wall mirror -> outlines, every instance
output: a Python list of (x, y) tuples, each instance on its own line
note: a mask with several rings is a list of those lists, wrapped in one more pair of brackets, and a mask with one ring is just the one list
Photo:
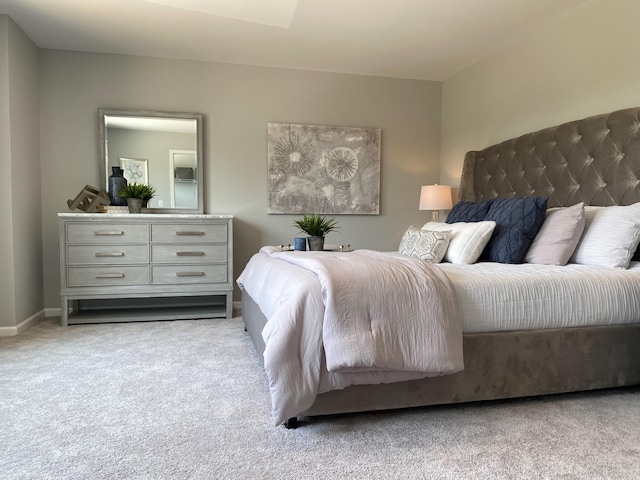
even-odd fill
[(108, 191), (109, 177), (112, 173), (112, 167), (121, 167), (129, 183), (135, 182), (148, 184), (156, 188), (156, 193), (142, 213), (204, 213), (202, 115), (194, 113), (182, 113), (136, 110), (116, 110), (99, 108), (100, 165), (101, 185)]

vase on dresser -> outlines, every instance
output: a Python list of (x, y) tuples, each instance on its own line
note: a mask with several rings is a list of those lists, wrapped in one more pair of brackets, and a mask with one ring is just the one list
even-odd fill
[(127, 204), (126, 200), (119, 196), (118, 193), (127, 186), (127, 181), (123, 175), (124, 171), (118, 167), (112, 167), (112, 174), (109, 178), (108, 187), (108, 192), (111, 203), (111, 205), (120, 206), (126, 206)]

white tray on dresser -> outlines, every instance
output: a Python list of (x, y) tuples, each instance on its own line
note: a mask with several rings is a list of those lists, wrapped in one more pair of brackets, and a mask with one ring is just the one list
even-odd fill
[(117, 214), (59, 213), (61, 292), (61, 325), (90, 323), (232, 317), (233, 278), (233, 217), (228, 215)]

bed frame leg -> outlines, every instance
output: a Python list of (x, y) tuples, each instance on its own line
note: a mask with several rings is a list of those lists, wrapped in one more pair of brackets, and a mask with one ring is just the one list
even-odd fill
[(298, 421), (297, 417), (292, 417), (285, 421), (284, 424), (285, 428), (290, 429), (294, 429), (298, 427)]

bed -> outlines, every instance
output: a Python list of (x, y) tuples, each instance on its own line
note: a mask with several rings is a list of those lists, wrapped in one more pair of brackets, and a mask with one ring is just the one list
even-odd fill
[[(482, 258), (470, 264), (446, 262), (434, 266), (445, 275), (455, 291), (461, 322), (460, 346), (465, 367), (405, 380), (400, 376), (361, 384), (324, 386), (301, 403), (284, 405), (274, 391), (278, 369), (268, 372), (275, 422), (293, 428), (300, 417), (521, 397), (635, 385), (640, 384), (640, 263), (630, 258), (640, 235), (640, 209), (640, 174), (640, 108), (631, 108), (567, 123), (509, 140), (483, 150), (466, 153), (459, 193), (459, 207), (483, 205), (510, 199), (544, 198), (545, 216), (534, 231), (539, 234), (553, 209), (564, 212), (581, 204), (588, 220), (583, 234), (567, 265), (543, 265), (521, 261), (501, 263)], [(301, 267), (283, 262), (278, 252), (265, 250), (255, 255), (266, 267), (250, 263), (237, 281), (242, 289), (242, 318), (259, 355), (288, 355), (304, 366), (306, 354), (295, 342), (288, 352), (271, 352), (265, 341), (265, 332), (279, 329), (268, 322), (283, 300), (263, 293), (277, 289), (277, 284), (313, 285), (313, 276), (301, 281), (292, 275)], [(582, 248), (589, 227), (593, 238), (596, 219), (613, 212), (624, 212), (624, 221), (630, 224), (630, 245), (609, 253)], [(498, 309), (481, 303), (491, 296), (503, 305)], [(621, 264), (609, 265), (607, 255), (624, 257)], [(300, 318), (292, 320), (305, 326), (305, 309), (298, 308)], [(314, 355), (325, 361), (322, 343)], [(485, 255), (495, 237), (494, 233), (481, 255)], [(294, 385), (290, 393), (293, 398), (300, 394)], [(527, 246), (533, 248), (536, 239), (531, 237)], [(286, 263), (282, 270), (267, 272)], [(467, 218), (471, 224), (482, 220)]]

